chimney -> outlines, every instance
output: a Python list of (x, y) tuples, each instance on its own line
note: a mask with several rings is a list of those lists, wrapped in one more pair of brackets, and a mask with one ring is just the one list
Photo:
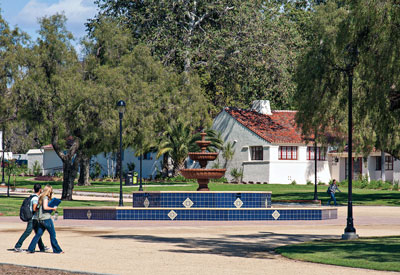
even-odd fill
[(251, 110), (253, 110), (261, 114), (268, 115), (272, 115), (272, 114), (270, 106), (270, 101), (268, 100), (256, 100), (252, 102), (252, 105)]

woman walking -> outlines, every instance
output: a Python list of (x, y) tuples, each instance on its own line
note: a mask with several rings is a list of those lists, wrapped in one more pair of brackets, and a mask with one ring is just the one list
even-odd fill
[(51, 245), (54, 253), (63, 253), (63, 252), (58, 243), (56, 239), (56, 234), (53, 222), (51, 218), (51, 212), (56, 210), (58, 207), (48, 207), (49, 202), (52, 198), (53, 194), (53, 189), (50, 185), (46, 185), (42, 194), (40, 195), (38, 203), (39, 211), (38, 220), (39, 218), (39, 227), (37, 232), (35, 236), (32, 240), (28, 248), (27, 253), (34, 253), (35, 251), (36, 245), (46, 229), (49, 232), (50, 236)]

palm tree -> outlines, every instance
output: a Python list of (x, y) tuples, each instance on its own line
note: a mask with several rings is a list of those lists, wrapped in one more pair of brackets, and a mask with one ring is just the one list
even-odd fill
[[(201, 150), (195, 142), (201, 139), (200, 133), (193, 134), (192, 130), (188, 123), (179, 121), (167, 126), (166, 130), (163, 134), (163, 138), (159, 145), (157, 157), (158, 159), (161, 155), (168, 154), (171, 158), (173, 162), (173, 176), (177, 176), (179, 173), (179, 171), (185, 167), (185, 161), (188, 156), (188, 152), (195, 152)], [(207, 133), (206, 140), (212, 141), (211, 142), (210, 146), (206, 149), (211, 152), (215, 151), (221, 148), (223, 143), (222, 140), (216, 131), (211, 129), (204, 131)]]
[(222, 151), (222, 157), (223, 157), (225, 161), (224, 166), (224, 168), (226, 168), (229, 161), (233, 159), (234, 153), (235, 153), (233, 148), (235, 143), (228, 142), (223, 148)]
[(177, 176), (180, 170), (184, 168), (184, 162), (188, 155), (190, 145), (193, 141), (193, 136), (191, 132), (190, 126), (186, 123), (185, 123), (179, 121), (172, 124), (173, 125), (168, 125), (166, 131), (164, 131), (162, 140), (159, 145), (158, 150), (157, 158), (167, 153), (171, 158), (173, 162), (173, 177)]

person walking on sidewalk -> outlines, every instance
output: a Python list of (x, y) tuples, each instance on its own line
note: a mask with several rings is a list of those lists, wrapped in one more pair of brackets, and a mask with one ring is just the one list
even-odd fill
[(28, 248), (27, 253), (34, 253), (35, 251), (36, 245), (46, 229), (49, 232), (51, 244), (54, 253), (64, 253), (57, 242), (55, 229), (54, 224), (51, 218), (51, 212), (56, 210), (58, 207), (49, 207), (48, 205), (53, 195), (53, 190), (50, 185), (46, 185), (43, 192), (39, 198), (39, 213), (38, 217), (39, 221), (39, 227), (37, 232), (35, 236), (32, 240)]
[[(25, 230), (15, 245), (14, 250), (16, 252), (22, 252), (23, 250), (21, 249), (22, 245), (25, 240), (32, 232), (33, 229), (36, 235), (37, 232), (39, 227), (38, 216), (38, 199), (41, 192), (42, 191), (41, 186), (38, 182), (34, 186), (34, 193), (35, 193), (32, 198), (29, 206), (30, 210), (33, 214), (32, 219), (30, 219), (27, 223), (26, 229)], [(38, 241), (39, 248), (41, 252), (46, 252), (44, 251), (49, 250), (49, 248), (44, 245), (41, 238)]]
[(337, 204), (335, 196), (336, 191), (341, 192), (338, 187), (336, 183), (336, 181), (334, 178), (332, 183), (328, 188), (328, 194), (330, 194), (330, 199), (329, 199), (327, 204), (329, 207), (332, 200), (334, 201), (334, 205), (337, 206)]

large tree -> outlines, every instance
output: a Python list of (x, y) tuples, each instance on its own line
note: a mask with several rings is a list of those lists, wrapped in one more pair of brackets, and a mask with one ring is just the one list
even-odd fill
[(213, 110), (218, 113), (220, 108), (229, 105), (248, 107), (253, 99), (267, 98), (271, 99), (273, 107), (284, 108), (291, 108), (291, 96), (294, 90), (294, 85), (292, 79), (292, 73), (302, 40), (293, 22), (281, 13), (281, 3), (275, 3), (256, 0), (246, 1), (229, 0), (219, 1), (156, 1), (152, 0), (140, 1), (124, 1), (96, 0), (99, 7), (99, 15), (88, 24), (90, 32), (94, 32), (98, 21), (104, 16), (116, 18), (130, 29), (135, 44), (144, 43), (149, 47), (153, 55), (159, 58), (165, 66), (173, 65), (178, 72), (195, 73), (200, 76), (201, 84), (204, 89), (204, 96), (217, 107)]
[(82, 140), (82, 132), (92, 120), (88, 113), (91, 109), (88, 100), (88, 89), (82, 85), (82, 68), (74, 48), (71, 44), (72, 35), (66, 29), (65, 24), (66, 20), (65, 16), (57, 14), (56, 15), (40, 19), (40, 26), (39, 37), (31, 51), (30, 63), (27, 69), (27, 76), (23, 84), (24, 91), (22, 116), (25, 120), (41, 129), (40, 134), (41, 140), (50, 140), (55, 151), (62, 161), (63, 165), (63, 183), (62, 200), (72, 200), (72, 192), (78, 168), (79, 158), (78, 150)]
[[(299, 110), (298, 121), (302, 127), (304, 134), (309, 136), (317, 132), (332, 132), (340, 136), (347, 133), (347, 99), (349, 83), (353, 82), (353, 142), (357, 151), (368, 154), (374, 147), (382, 151), (391, 152), (398, 156), (400, 136), (399, 125), (399, 110), (395, 108), (391, 101), (398, 94), (399, 80), (399, 54), (395, 47), (400, 43), (400, 34), (399, 23), (400, 7), (391, 1), (376, 1), (370, 0), (367, 5), (364, 1), (330, 1), (316, 8), (315, 16), (312, 25), (312, 30), (315, 34), (298, 67), (297, 76), (298, 89), (295, 98)], [(320, 139), (325, 136), (319, 135)]]
[(126, 111), (123, 117), (123, 143), (124, 147), (132, 146), (140, 155), (157, 146), (162, 132), (171, 124), (180, 119), (187, 121), (194, 128), (207, 126), (210, 122), (209, 115), (209, 105), (202, 95), (198, 79), (190, 74), (179, 74), (164, 66), (152, 56), (150, 50), (144, 45), (135, 45), (130, 31), (125, 25), (110, 17), (104, 16), (95, 23), (94, 28), (85, 41), (86, 56), (85, 54), (86, 81), (90, 81), (101, 90), (105, 91), (104, 100), (101, 113), (102, 121), (100, 125), (102, 140), (95, 143), (96, 148), (109, 152), (118, 147), (118, 114), (115, 106), (117, 101), (122, 99), (126, 101)]

